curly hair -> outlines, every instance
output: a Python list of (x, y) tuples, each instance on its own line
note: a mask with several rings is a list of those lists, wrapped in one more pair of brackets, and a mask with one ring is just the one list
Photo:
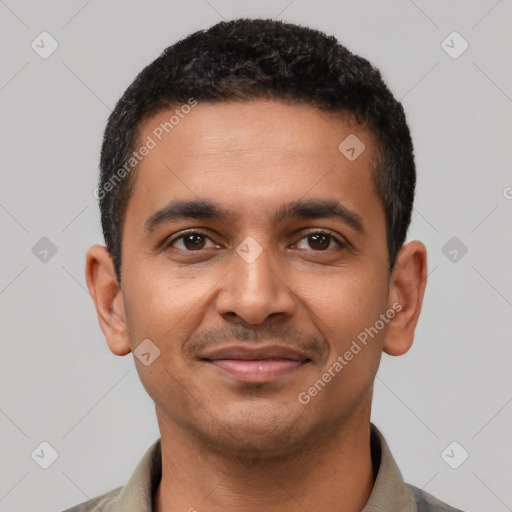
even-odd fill
[(102, 227), (106, 244), (112, 258), (119, 284), (121, 280), (121, 238), (125, 214), (136, 172), (122, 172), (125, 177), (113, 186), (112, 180), (132, 156), (142, 122), (154, 114), (180, 104), (190, 103), (191, 98), (200, 102), (247, 101), (253, 99), (275, 99), (291, 104), (306, 103), (320, 110), (347, 114), (361, 126), (368, 129), (373, 136), (378, 163), (371, 171), (375, 190), (382, 204), (385, 214), (390, 276), (410, 223), (416, 180), (413, 146), (402, 105), (392, 95), (378, 69), (367, 60), (350, 52), (333, 37), (314, 29), (271, 19), (251, 19), (241, 18), (217, 24), (191, 34), (165, 49), (160, 56), (142, 70), (120, 98), (108, 120), (103, 139), (100, 162), (99, 195)]

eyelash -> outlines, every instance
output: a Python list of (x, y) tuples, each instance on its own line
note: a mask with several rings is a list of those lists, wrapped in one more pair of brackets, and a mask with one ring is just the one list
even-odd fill
[[(330, 237), (340, 248), (347, 248), (349, 244), (345, 242), (337, 237), (332, 231), (326, 230), (319, 229), (319, 230), (312, 231), (304, 235), (299, 241), (299, 242), (312, 235), (318, 234)], [(211, 240), (207, 233), (201, 230), (196, 228), (182, 233), (178, 236), (172, 239), (165, 243), (165, 248), (172, 248), (172, 244), (179, 240), (191, 235), (198, 235)], [(183, 250), (186, 252), (200, 252), (201, 249), (195, 251), (193, 250)], [(330, 249), (326, 249), (315, 251), (314, 249), (310, 249), (313, 251), (318, 252), (324, 252)]]

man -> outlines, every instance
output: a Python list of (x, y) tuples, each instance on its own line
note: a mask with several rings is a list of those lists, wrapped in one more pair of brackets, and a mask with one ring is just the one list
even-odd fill
[(86, 278), (110, 350), (119, 357), (132, 352), (142, 383), (154, 402), (161, 438), (151, 446), (126, 485), (69, 510), (77, 512), (265, 511), (414, 512), (457, 510), (404, 481), (381, 433), (370, 421), (373, 383), (383, 352), (397, 357), (411, 348), (426, 286), (426, 247), (419, 241), (404, 243), (411, 216), (415, 185), (413, 146), (401, 104), (394, 99), (376, 68), (321, 32), (277, 21), (238, 19), (197, 32), (168, 48), (139, 74), (118, 103), (105, 130), (98, 190), (106, 246), (92, 246), (87, 255)]

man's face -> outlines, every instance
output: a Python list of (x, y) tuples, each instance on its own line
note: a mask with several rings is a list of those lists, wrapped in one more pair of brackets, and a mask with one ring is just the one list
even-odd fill
[[(131, 351), (148, 338), (160, 349), (160, 356), (147, 367), (135, 358), (141, 381), (155, 403), (160, 428), (183, 428), (212, 446), (239, 449), (249, 445), (276, 455), (301, 446), (314, 434), (334, 432), (343, 424), (359, 424), (369, 417), (373, 379), (380, 361), (387, 325), (374, 335), (342, 369), (333, 372), (333, 366), (362, 331), (372, 326), (391, 305), (388, 296), (388, 260), (384, 211), (373, 187), (370, 169), (375, 162), (374, 143), (368, 131), (347, 125), (342, 116), (317, 111), (310, 107), (259, 100), (241, 103), (199, 104), (159, 142), (152, 132), (172, 115), (172, 111), (161, 112), (144, 123), (138, 138), (142, 145), (149, 135), (158, 143), (136, 168), (137, 178), (126, 212), (122, 236), (122, 300)], [(232, 358), (248, 359), (247, 354), (212, 354), (222, 348), (239, 347), (255, 350), (276, 345), (299, 352), (299, 360), (246, 362)], [(154, 213), (183, 201), (207, 201), (226, 217), (217, 218), (214, 211), (188, 208), (189, 217)], [(352, 162), (337, 147), (352, 133), (367, 146), (363, 153)], [(330, 369), (334, 375), (306, 404), (297, 399)], [(338, 203), (360, 221), (360, 226), (331, 212), (312, 203)]]

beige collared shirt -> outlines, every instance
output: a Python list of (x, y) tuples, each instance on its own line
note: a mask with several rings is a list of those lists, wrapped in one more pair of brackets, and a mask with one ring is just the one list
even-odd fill
[[(375, 425), (371, 424), (371, 446), (372, 462), (377, 471), (377, 475), (373, 489), (367, 504), (361, 512), (463, 512), (438, 500), (429, 494), (411, 485), (405, 483), (397, 465), (382, 434)], [(63, 512), (152, 512), (152, 498), (161, 478), (161, 438), (152, 444), (138, 464), (127, 484), (69, 509)]]

